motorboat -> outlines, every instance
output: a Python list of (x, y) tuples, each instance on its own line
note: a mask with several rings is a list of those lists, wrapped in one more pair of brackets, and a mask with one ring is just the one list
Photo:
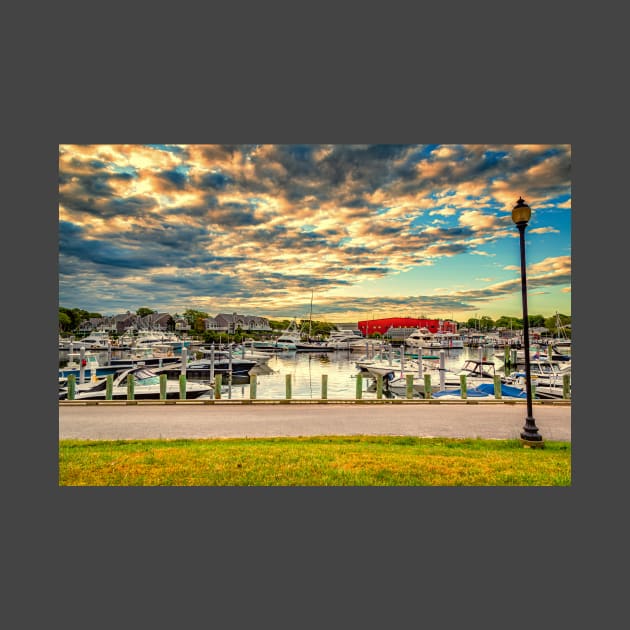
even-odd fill
[[(566, 362), (540, 359), (542, 360), (538, 360), (530, 361), (530, 373), (534, 394), (536, 398), (557, 399), (565, 397), (565, 378), (568, 378), (568, 396), (570, 399), (571, 387), (571, 374), (570, 363), (566, 366)], [(522, 387), (526, 387), (526, 374), (522, 368), (502, 377), (502, 382), (511, 385)]]
[(429, 331), (429, 329), (425, 327), (420, 327), (411, 333), (405, 340), (405, 345), (410, 348), (417, 348), (438, 349), (442, 347), (441, 341), (435, 339), (435, 335)]
[[(186, 367), (186, 377), (191, 379), (208, 380), (212, 379), (213, 374), (220, 374), (247, 375), (254, 366), (258, 365), (258, 361), (254, 359), (244, 359), (235, 357), (215, 356), (215, 358), (203, 358), (187, 362)], [(159, 368), (155, 372), (162, 373), (166, 373), (169, 378), (177, 378), (179, 374), (183, 374), (181, 363), (171, 364), (165, 367)]]
[(359, 331), (355, 332), (351, 330), (332, 330), (330, 333), (326, 344), (336, 350), (350, 350), (360, 346), (361, 348), (365, 348), (366, 340), (361, 335)]
[[(559, 352), (555, 346), (551, 346), (551, 356), (549, 356), (549, 352), (542, 349), (534, 347), (530, 348), (530, 363), (537, 361), (550, 361), (556, 363), (559, 369), (563, 370), (570, 369), (571, 363), (571, 355)], [(512, 349), (508, 358), (510, 362), (510, 367), (514, 369), (524, 369), (525, 365), (525, 349), (520, 349), (516, 350)], [(501, 353), (495, 353), (494, 356), (499, 363), (505, 363), (505, 352)]]
[[(128, 380), (131, 376), (133, 380), (134, 399), (140, 400), (149, 399), (160, 399), (160, 375), (154, 369), (142, 366), (121, 370), (114, 375), (112, 385), (112, 400), (128, 399)], [(106, 400), (107, 376), (94, 383), (80, 384), (76, 386), (74, 400)], [(209, 393), (214, 389), (211, 384), (192, 381), (187, 380), (185, 392), (187, 399), (194, 399)], [(166, 399), (177, 399), (181, 398), (180, 389), (181, 383), (177, 380), (166, 379)], [(59, 399), (67, 398), (67, 386), (64, 393), (60, 390)]]
[(107, 350), (112, 344), (112, 340), (108, 332), (103, 330), (95, 330), (86, 336), (80, 339), (73, 340), (72, 344), (74, 349), (83, 347), (87, 350)]
[[(466, 388), (466, 398), (496, 400), (494, 383), (481, 383), (475, 387), (470, 388)], [(501, 383), (500, 388), (500, 399), (515, 400), (522, 400), (527, 398), (526, 391), (519, 387), (511, 386)], [(463, 399), (463, 391), (460, 387), (459, 389), (448, 389), (432, 393), (431, 397), (442, 400), (459, 400)]]
[[(425, 375), (428, 374), (431, 378), (431, 394), (444, 389), (454, 389), (461, 388), (461, 377), (465, 375), (467, 389), (476, 387), (484, 383), (493, 383), (495, 376), (495, 366), (493, 362), (481, 359), (467, 359), (458, 371), (454, 371), (440, 368), (437, 363), (430, 363), (425, 366), (423, 361), (423, 371), (421, 375), (418, 370), (412, 381), (414, 395), (425, 398)], [(406, 396), (407, 387), (406, 374), (387, 381), (387, 388), (396, 395)]]
[(121, 366), (109, 364), (105, 365), (101, 364), (99, 358), (99, 354), (91, 351), (86, 351), (82, 353), (74, 352), (68, 354), (68, 361), (63, 367), (59, 369), (59, 378), (65, 380), (71, 373), (78, 381), (83, 371), (84, 379), (92, 380), (96, 377), (106, 376), (122, 369)]
[(313, 341), (304, 341), (296, 343), (296, 352), (334, 352), (336, 348), (323, 342)]
[(131, 367), (143, 365), (147, 367), (160, 367), (180, 361), (182, 356), (175, 354), (170, 346), (166, 345), (155, 344), (144, 347), (138, 347), (125, 350), (122, 356), (109, 358), (109, 364), (119, 370)]
[[(253, 341), (244, 341), (240, 346), (236, 346), (232, 349), (233, 357), (238, 358), (254, 360), (258, 363), (267, 363), (273, 354), (272, 352), (256, 349), (252, 342)], [(213, 349), (206, 347), (201, 347), (196, 351), (201, 353), (207, 357), (212, 355)], [(228, 352), (224, 350), (219, 349), (219, 352)], [(214, 351), (216, 354), (217, 350), (215, 347)]]
[(276, 345), (288, 350), (297, 350), (297, 343), (301, 343), (301, 335), (295, 319), (293, 319), (289, 325), (275, 341)]
[(433, 341), (439, 343), (439, 348), (447, 350), (454, 349), (464, 349), (464, 344), (462, 336), (453, 332), (447, 331), (445, 332), (439, 332), (434, 334)]
[(285, 344), (278, 344), (274, 341), (264, 340), (256, 340), (252, 341), (244, 342), (244, 346), (248, 349), (251, 349), (255, 352), (261, 352), (270, 354), (286, 352), (290, 350)]
[[(387, 381), (391, 381), (398, 377), (404, 378), (407, 374), (412, 374), (417, 375), (421, 372), (419, 364), (417, 359), (405, 359), (386, 357), (378, 354), (374, 359), (366, 358), (360, 359), (355, 362), (356, 367), (364, 374), (372, 378), (382, 377)], [(426, 361), (423, 356), (423, 370), (430, 369), (437, 366), (435, 363)]]

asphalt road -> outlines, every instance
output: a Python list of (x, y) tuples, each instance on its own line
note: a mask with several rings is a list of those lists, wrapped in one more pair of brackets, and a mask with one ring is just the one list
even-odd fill
[[(90, 440), (135, 439), (214, 438), (337, 435), (397, 435), (431, 437), (518, 439), (525, 423), (526, 408), (524, 404), (487, 403), (469, 404), (407, 404), (403, 405), (369, 404), (258, 404), (170, 405), (145, 403), (136, 405), (101, 405), (59, 404), (59, 438)], [(543, 441), (571, 441), (571, 405), (533, 405), (533, 416)]]

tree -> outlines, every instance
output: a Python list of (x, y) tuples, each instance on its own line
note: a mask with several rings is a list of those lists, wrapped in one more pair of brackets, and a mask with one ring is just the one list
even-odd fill
[(335, 325), (331, 323), (317, 320), (313, 320), (311, 323), (311, 335), (312, 337), (321, 339), (329, 336), (331, 331), (331, 330), (335, 329)]
[(149, 308), (147, 307), (140, 307), (136, 312), (139, 318), (140, 317), (144, 317), (151, 314), (155, 313), (158, 311)]
[(523, 328), (522, 319), (503, 315), (496, 320), (495, 325), (497, 328), (501, 328), (512, 329), (514, 330)]
[(192, 309), (188, 309), (184, 312), (183, 316), (194, 329), (195, 323), (197, 319), (204, 319), (209, 317), (209, 314), (205, 312)]
[(543, 327), (545, 324), (545, 319), (543, 315), (537, 314), (535, 315), (528, 315), (528, 321), (529, 327)]
[(60, 308), (59, 313), (59, 327), (60, 331), (68, 331), (72, 329), (72, 320), (70, 316), (65, 312), (64, 313)]
[[(550, 332), (554, 336), (559, 336), (563, 333), (570, 337), (571, 317), (563, 314), (559, 314), (546, 318), (544, 321), (544, 325)], [(560, 326), (557, 326), (559, 322)]]
[(480, 320), (477, 316), (477, 318), (469, 318), (466, 323), (466, 327), (470, 329), (479, 329), (480, 327)]
[(80, 324), (84, 321), (88, 319), (92, 316), (88, 311), (82, 309), (76, 308), (72, 308), (72, 309), (60, 306), (58, 311), (65, 314), (69, 317), (71, 321), (68, 330), (74, 330), (78, 329)]
[(269, 323), (272, 330), (284, 330), (289, 326), (290, 322), (291, 321), (287, 319), (279, 321), (277, 320), (269, 320)]

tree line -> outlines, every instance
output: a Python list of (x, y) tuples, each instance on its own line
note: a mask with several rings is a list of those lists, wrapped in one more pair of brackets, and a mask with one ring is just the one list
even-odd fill
[[(487, 316), (472, 317), (465, 321), (457, 323), (458, 327), (472, 329), (486, 332), (500, 328), (519, 330), (523, 330), (523, 319), (504, 315), (495, 320)], [(205, 330), (204, 319), (211, 316), (206, 312), (193, 309), (187, 309), (181, 315), (177, 313), (171, 317), (167, 325), (168, 330), (175, 330), (175, 319), (184, 318), (191, 327), (191, 333), (209, 337), (204, 341), (218, 341), (222, 333)], [(103, 318), (102, 314), (78, 308), (68, 308), (59, 306), (59, 332), (76, 332), (83, 321), (93, 318)], [(546, 317), (541, 314), (528, 315), (528, 324), (530, 328), (539, 327), (546, 327), (553, 335), (558, 333), (558, 321), (563, 329), (568, 326), (568, 336), (570, 336), (571, 316), (559, 314)], [(328, 322), (313, 320), (302, 320), (297, 324), (303, 336), (309, 336), (315, 339), (321, 339), (327, 337), (336, 326)], [(292, 320), (283, 320), (268, 320), (273, 331), (280, 332), (286, 329)], [(135, 313), (139, 318), (159, 312), (147, 307), (139, 307)], [(234, 333), (241, 338), (246, 332), (239, 329)]]
[[(204, 342), (220, 342), (227, 337), (227, 333), (223, 333), (205, 330), (204, 319), (211, 317), (207, 312), (193, 309), (188, 309), (181, 314), (177, 313), (171, 316), (167, 324), (167, 330), (175, 331), (175, 320), (184, 318), (190, 326), (191, 334), (203, 337)], [(89, 319), (103, 318), (102, 314), (95, 312), (91, 312), (78, 308), (68, 308), (59, 306), (59, 331), (65, 333), (77, 333), (81, 323)], [(313, 320), (302, 320), (297, 322), (299, 330), (303, 336), (318, 339), (326, 338), (336, 326), (328, 322)], [(242, 341), (245, 336), (258, 337), (265, 336), (262, 332), (243, 331), (238, 325), (236, 330), (230, 334), (230, 339), (236, 342)], [(282, 332), (289, 327), (291, 320), (285, 319), (281, 320), (268, 320), (273, 332)], [(142, 317), (159, 312), (146, 306), (136, 309), (135, 315)]]
[[(476, 329), (485, 332), (499, 328), (518, 330), (524, 329), (524, 320), (520, 318), (506, 316), (502, 316), (495, 320), (487, 316), (483, 316), (478, 318), (470, 318), (464, 322), (458, 323), (459, 328), (465, 327), (469, 329)], [(546, 317), (541, 314), (528, 315), (528, 328), (543, 327), (554, 333), (558, 332), (558, 322), (562, 328), (569, 326), (568, 334), (570, 335), (571, 316), (560, 314)]]

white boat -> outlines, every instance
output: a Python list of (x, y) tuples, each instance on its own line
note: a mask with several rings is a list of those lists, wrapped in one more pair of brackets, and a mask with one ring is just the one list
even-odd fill
[(370, 339), (357, 337), (357, 339), (352, 341), (348, 341), (342, 349), (346, 349), (352, 352), (364, 352), (368, 353), (381, 352), (388, 346), (387, 342), (380, 339)]
[(361, 335), (359, 331), (345, 330), (332, 330), (326, 343), (329, 346), (336, 350), (349, 350), (356, 347), (360, 343), (364, 349), (365, 347), (365, 340)]
[[(530, 367), (536, 364), (536, 369), (542, 374), (548, 372), (559, 371), (563, 372), (571, 370), (571, 357), (568, 355), (563, 355), (553, 352), (551, 360), (543, 350), (530, 349)], [(525, 370), (525, 354), (523, 349), (510, 352), (516, 352), (515, 360), (510, 356), (510, 368), (515, 371), (521, 370)], [(504, 354), (499, 353), (495, 353), (495, 358), (498, 364), (502, 366), (504, 365), (505, 358)]]
[[(159, 375), (149, 367), (135, 367), (119, 371), (113, 377), (112, 400), (128, 399), (128, 376), (133, 377), (134, 389), (134, 399), (140, 400), (147, 399), (160, 399), (160, 382)], [(92, 382), (76, 386), (74, 400), (106, 400), (107, 378), (101, 378), (96, 383)], [(186, 380), (186, 399), (193, 399), (197, 398), (212, 391), (213, 387), (209, 384)], [(180, 380), (166, 380), (166, 399), (180, 399)], [(60, 399), (64, 398), (60, 389)]]
[[(408, 374), (420, 375), (420, 366), (417, 359), (401, 357), (399, 352), (395, 357), (392, 352), (390, 356), (384, 356), (385, 353), (379, 353), (372, 358), (368, 357), (364, 357), (356, 361), (355, 364), (358, 369), (369, 377), (374, 378), (381, 376), (386, 380), (391, 381), (397, 378), (404, 377)], [(423, 356), (422, 366), (424, 371), (436, 368), (439, 363), (432, 361), (428, 362)]]
[[(95, 352), (86, 350), (83, 355), (79, 352), (67, 353), (68, 361), (63, 367), (59, 369), (59, 380), (65, 382), (70, 374), (76, 376), (77, 382), (80, 377), (82, 366), (83, 368), (84, 379), (93, 381), (97, 378), (114, 373), (121, 368), (111, 365), (103, 365), (100, 361), (101, 352)], [(83, 361), (83, 366), (80, 365)]]
[(293, 319), (289, 325), (275, 341), (276, 345), (288, 350), (297, 350), (297, 344), (301, 342), (301, 335), (295, 319)]
[(429, 331), (429, 329), (425, 327), (420, 327), (411, 333), (405, 340), (405, 345), (408, 347), (418, 349), (418, 348), (437, 349), (442, 347), (441, 342), (435, 339), (435, 335)]
[(67, 337), (63, 337), (59, 334), (59, 351), (69, 351), (71, 346), (77, 347), (77, 343), (73, 336)]
[[(493, 362), (474, 359), (467, 359), (458, 371), (444, 370), (434, 363), (425, 366), (424, 361), (422, 374), (415, 374), (412, 382), (413, 386), (414, 396), (425, 398), (425, 375), (429, 374), (431, 378), (431, 393), (447, 389), (456, 389), (461, 387), (461, 376), (465, 374), (467, 389), (473, 388), (483, 383), (494, 382), (495, 372), (495, 366)], [(399, 396), (406, 396), (407, 387), (406, 374), (393, 379), (387, 383), (388, 390)]]
[(165, 331), (160, 331), (148, 329), (139, 329), (137, 332), (133, 342), (133, 345), (137, 347), (141, 347), (149, 345), (160, 344), (165, 344), (168, 342), (170, 346), (174, 343), (181, 344), (181, 340), (172, 334)]
[(441, 332), (435, 333), (433, 341), (438, 342), (441, 349), (463, 349), (464, 345), (463, 338), (458, 333), (448, 332)]
[[(530, 361), (530, 372), (535, 398), (558, 399), (564, 397), (564, 387), (565, 379), (568, 375), (569, 386), (568, 395), (570, 398), (571, 390), (571, 375), (570, 362), (541, 359), (539, 360)], [(502, 377), (502, 381), (507, 384), (519, 387), (526, 387), (526, 373), (521, 369)]]
[[(251, 340), (246, 340), (242, 342), (241, 346), (233, 348), (233, 357), (254, 359), (258, 363), (267, 363), (272, 355), (269, 351), (266, 352), (257, 348), (254, 344), (255, 342)], [(211, 354), (212, 350), (206, 347), (203, 347), (198, 350), (207, 356), (207, 355)]]
[(76, 349), (83, 347), (87, 350), (107, 350), (112, 343), (112, 339), (107, 331), (95, 330), (85, 337), (77, 340), (73, 340), (73, 347)]

